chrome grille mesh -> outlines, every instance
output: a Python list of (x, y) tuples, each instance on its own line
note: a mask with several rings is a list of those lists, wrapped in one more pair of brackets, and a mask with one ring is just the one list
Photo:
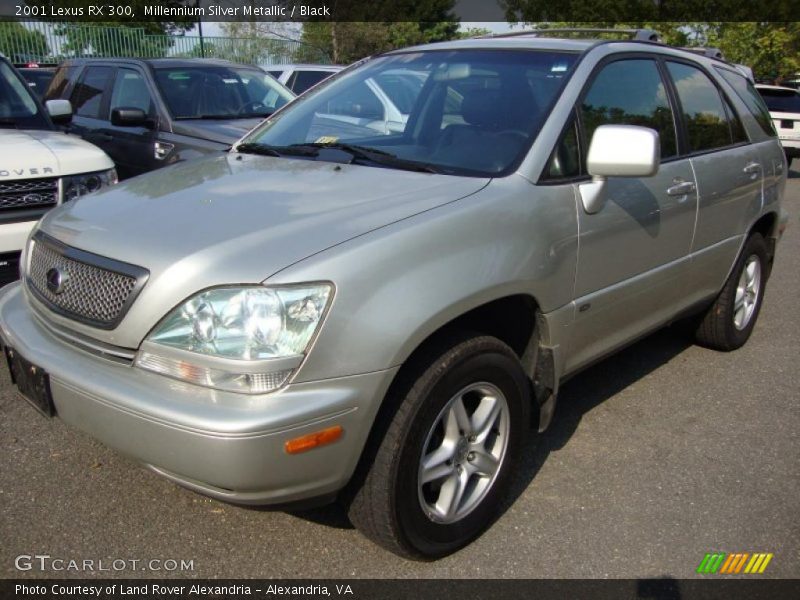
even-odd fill
[[(31, 249), (27, 278), (29, 285), (39, 298), (55, 310), (67, 316), (106, 328), (115, 324), (124, 314), (140, 281), (137, 277), (116, 272), (69, 257), (64, 250), (50, 245), (40, 240), (35, 240)], [(63, 284), (63, 289), (57, 294), (48, 288), (48, 273), (53, 269), (58, 269), (66, 278)]]
[(48, 178), (46, 179), (36, 179), (6, 182), (0, 182), (0, 210), (6, 209), (38, 207), (56, 205), (58, 198), (58, 182), (56, 178)]

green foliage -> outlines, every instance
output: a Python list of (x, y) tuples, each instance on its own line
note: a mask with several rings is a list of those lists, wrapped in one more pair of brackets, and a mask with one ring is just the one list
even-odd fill
[[(137, 22), (115, 21), (69, 22), (61, 24), (56, 31), (57, 35), (63, 35), (67, 40), (62, 50), (68, 55), (86, 55), (102, 57), (113, 56), (159, 57), (173, 44), (168, 35), (184, 32), (194, 27), (195, 22), (189, 17), (170, 21), (157, 21)], [(130, 5), (136, 14), (143, 15), (145, 6), (155, 4), (150, 0), (127, 0), (126, 5)], [(45, 3), (60, 7), (74, 7), (87, 5), (83, 0), (49, 0)], [(166, 7), (179, 7), (185, 4), (179, 0), (159, 0), (159, 4)], [(37, 4), (37, 0), (27, 0), (28, 4)]]
[(491, 35), (492, 31), (488, 29), (484, 28), (478, 28), (472, 27), (465, 30), (459, 31), (457, 37), (461, 39), (465, 39), (484, 36)]
[(749, 66), (753, 69), (756, 78), (765, 79), (788, 78), (800, 70), (800, 22), (693, 22), (623, 21), (617, 22), (571, 21), (567, 22), (529, 23), (525, 26), (541, 28), (643, 28), (657, 30), (666, 44), (681, 47), (715, 47), (720, 49), (728, 61)]
[(315, 21), (305, 23), (301, 40), (306, 46), (299, 49), (295, 61), (306, 62), (306, 55), (312, 52), (321, 51), (328, 55), (335, 64), (347, 64), (364, 57), (395, 49), (414, 45), (454, 39), (458, 37), (458, 23), (454, 21), (422, 22), (344, 22)]
[(708, 35), (709, 45), (719, 47), (727, 59), (733, 62), (744, 64), (752, 68), (757, 78), (772, 80), (791, 77), (800, 70), (800, 23), (796, 22), (779, 23), (771, 22), (743, 22), (739, 23), (719, 23), (709, 24)]
[[(346, 64), (365, 57), (398, 48), (459, 38), (458, 21), (453, 12), (455, 0), (372, 0), (368, 2), (347, 2), (336, 8), (337, 22), (320, 20), (305, 22), (301, 41), (308, 46), (300, 50), (295, 60), (304, 60), (304, 55), (313, 49), (325, 52), (335, 64)], [(377, 13), (392, 21), (378, 22), (370, 21)]]
[(46, 38), (41, 32), (29, 30), (19, 22), (5, 21), (0, 21), (0, 51), (7, 55), (10, 59), (16, 62), (25, 62), (31, 59), (41, 60), (51, 54)]

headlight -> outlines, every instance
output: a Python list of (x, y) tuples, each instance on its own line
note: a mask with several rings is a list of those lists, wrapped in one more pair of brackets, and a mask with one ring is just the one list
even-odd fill
[(246, 393), (265, 393), (281, 387), (300, 364), (322, 320), (332, 296), (332, 285), (325, 283), (273, 287), (255, 286), (212, 289), (199, 293), (174, 310), (158, 325), (144, 342), (135, 362), (139, 367), (208, 387)]
[(98, 191), (104, 187), (116, 184), (118, 182), (118, 178), (116, 170), (112, 168), (111, 170), (68, 176), (63, 177), (63, 200), (66, 201), (74, 200), (84, 195)]

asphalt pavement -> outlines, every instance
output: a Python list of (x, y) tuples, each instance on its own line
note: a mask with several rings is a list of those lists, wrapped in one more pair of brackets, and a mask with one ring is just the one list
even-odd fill
[[(237, 507), (211, 500), (176, 486), (55, 419), (44, 419), (15, 394), (4, 368), (0, 377), (0, 577), (168, 576), (284, 578), (288, 577), (509, 578), (691, 578), (706, 552), (766, 552), (775, 554), (762, 577), (800, 578), (800, 219), (800, 165), (796, 164), (788, 184), (785, 205), (791, 215), (754, 334), (745, 347), (732, 353), (719, 353), (692, 345), (680, 328), (666, 328), (577, 376), (563, 387), (553, 427), (526, 451), (504, 514), (485, 535), (464, 550), (434, 563), (408, 562), (374, 546), (353, 529), (342, 511), (334, 507), (291, 513)], [(71, 570), (69, 561), (93, 561), (94, 571)], [(192, 561), (183, 572), (169, 561)], [(48, 554), (50, 559), (25, 559)]]

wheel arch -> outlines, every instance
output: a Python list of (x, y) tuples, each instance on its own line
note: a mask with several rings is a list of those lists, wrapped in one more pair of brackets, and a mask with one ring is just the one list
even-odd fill
[(753, 224), (748, 231), (748, 238), (754, 233), (759, 233), (765, 240), (767, 247), (768, 262), (767, 269), (767, 276), (769, 276), (774, 262), (775, 253), (778, 234), (779, 221), (780, 221), (778, 213), (774, 211), (770, 211), (760, 216)]
[[(449, 347), (473, 335), (488, 335), (496, 337), (508, 345), (520, 359), (529, 378), (532, 373), (525, 364), (525, 360), (537, 360), (539, 305), (535, 297), (527, 293), (510, 293), (478, 304), (454, 314), (448, 312), (446, 317), (433, 318), (420, 328), (423, 333), (412, 338), (420, 340), (404, 352), (401, 365), (388, 387), (387, 391), (379, 406), (352, 477), (342, 492), (342, 499), (347, 503), (356, 489), (360, 486), (374, 459), (375, 454), (406, 394), (414, 383), (416, 374)], [(531, 408), (532, 425), (538, 425), (540, 408), (536, 406), (538, 398), (534, 387), (532, 395), (534, 404)]]

